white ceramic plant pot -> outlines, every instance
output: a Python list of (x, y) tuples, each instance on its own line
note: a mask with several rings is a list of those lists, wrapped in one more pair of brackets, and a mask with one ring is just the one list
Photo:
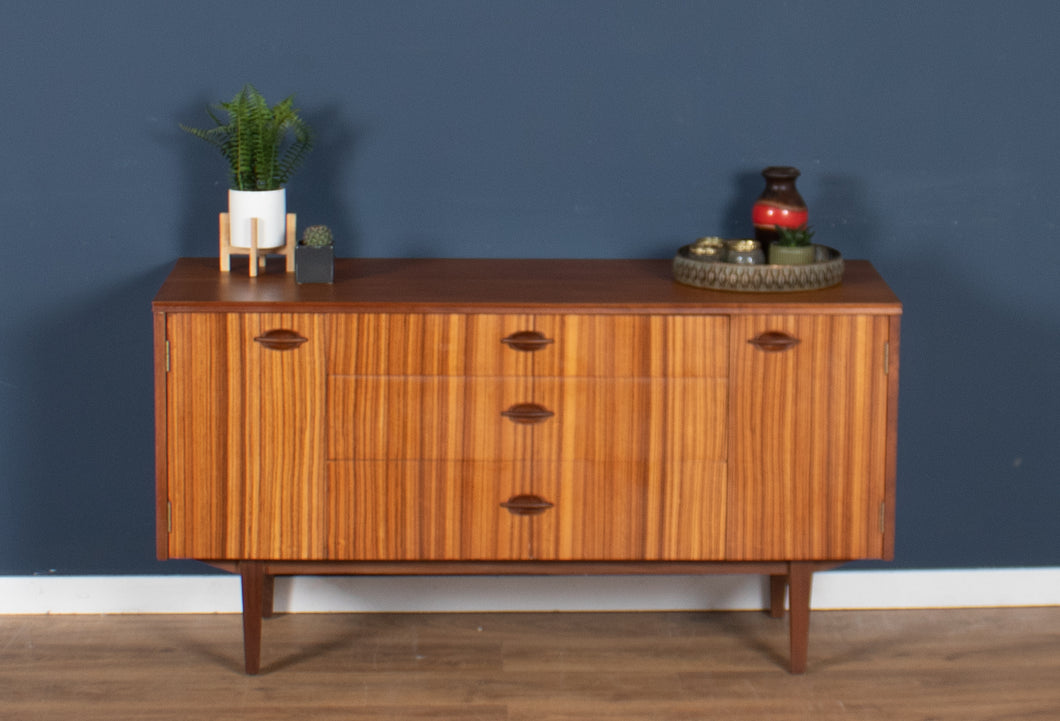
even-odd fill
[(260, 218), (263, 222), (258, 226), (258, 248), (273, 248), (285, 246), (286, 237), (286, 190), (282, 188), (277, 190), (263, 191), (253, 191), (229, 190), (229, 199), (230, 244), (234, 247), (243, 248), (251, 248), (251, 223), (253, 218)]

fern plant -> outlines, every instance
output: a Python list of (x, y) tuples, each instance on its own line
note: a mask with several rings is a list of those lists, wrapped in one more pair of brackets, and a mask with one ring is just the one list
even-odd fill
[(225, 119), (219, 118), (213, 107), (206, 110), (217, 126), (207, 129), (193, 128), (181, 124), (180, 128), (218, 148), (231, 167), (230, 185), (235, 190), (276, 190), (284, 187), (293, 173), (302, 163), (313, 146), (313, 136), (310, 127), (300, 118), (291, 96), (271, 108), (263, 96), (248, 83), (231, 101), (218, 103), (215, 109), (228, 115)]

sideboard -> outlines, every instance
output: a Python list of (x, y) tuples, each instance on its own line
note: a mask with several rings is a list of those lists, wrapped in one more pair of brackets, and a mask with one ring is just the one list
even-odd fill
[(893, 557), (900, 302), (867, 261), (848, 261), (842, 284), (819, 291), (763, 294), (719, 292), (678, 285), (666, 260), (342, 259), (331, 285), (297, 285), (291, 273), (219, 273), (215, 258), (180, 259), (154, 300), (157, 490), (157, 556), (200, 560), (242, 576), (245, 671), (259, 671), (263, 617), (271, 615), (274, 576), (294, 575), (754, 573), (770, 577), (770, 614), (789, 617), (790, 671), (806, 669), (812, 574), (851, 560)]

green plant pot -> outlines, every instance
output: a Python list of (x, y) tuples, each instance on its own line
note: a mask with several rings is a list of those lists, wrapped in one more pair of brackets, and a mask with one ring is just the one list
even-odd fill
[(785, 246), (773, 243), (769, 245), (768, 254), (768, 263), (776, 265), (802, 265), (814, 263), (816, 254), (814, 245), (799, 246)]

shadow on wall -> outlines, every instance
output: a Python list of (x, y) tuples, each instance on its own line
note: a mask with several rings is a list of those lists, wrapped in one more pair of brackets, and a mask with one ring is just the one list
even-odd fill
[[(302, 167), (293, 176), (287, 192), (288, 211), (298, 214), (298, 236), (307, 225), (330, 225), (336, 239), (336, 252), (341, 257), (356, 256), (359, 237), (355, 221), (356, 189), (347, 179), (352, 172), (355, 140), (359, 135), (349, 123), (343, 120), (338, 105), (318, 110), (303, 110), (303, 117), (316, 134), (313, 148)], [(183, 192), (176, 200), (181, 220), (178, 231), (180, 255), (214, 257), (218, 254), (219, 213), (226, 211), (230, 175), (227, 162), (218, 151), (203, 141), (185, 133), (174, 124), (173, 131), (161, 141), (176, 148)], [(206, 113), (218, 100), (203, 98), (187, 103), (177, 116), (184, 124), (196, 127), (211, 128), (212, 121)]]

